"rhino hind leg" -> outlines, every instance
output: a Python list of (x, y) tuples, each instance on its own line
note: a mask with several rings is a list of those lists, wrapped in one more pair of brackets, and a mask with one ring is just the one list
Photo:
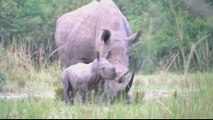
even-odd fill
[(71, 99), (72, 101), (71, 97), (71, 93), (70, 95), (71, 90), (71, 86), (72, 87), (70, 83), (68, 78), (66, 77), (65, 76), (62, 80), (62, 82), (64, 90), (64, 99), (66, 104), (71, 104), (72, 103)]
[(73, 104), (74, 104), (74, 98), (76, 94), (76, 92), (73, 88), (72, 90), (72, 86), (71, 86), (70, 99), (70, 103)]
[(70, 104), (71, 100), (70, 102), (71, 98), (70, 94), (71, 88), (71, 86), (69, 85), (64, 85), (64, 99), (66, 104)]

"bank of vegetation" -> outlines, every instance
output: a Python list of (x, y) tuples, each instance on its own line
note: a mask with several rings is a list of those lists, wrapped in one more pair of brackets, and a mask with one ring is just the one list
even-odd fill
[[(129, 22), (133, 32), (136, 32), (140, 28), (143, 32), (140, 41), (133, 46), (132, 57), (130, 61), (130, 69), (137, 72), (131, 91), (134, 95), (132, 105), (125, 105), (121, 102), (108, 106), (103, 105), (87, 104), (83, 106), (77, 104), (71, 107), (65, 106), (61, 100), (62, 91), (60, 81), (62, 71), (65, 67), (55, 49), (56, 49), (54, 38), (55, 26), (57, 18), (65, 13), (76, 9), (90, 2), (90, 0), (80, 0), (76, 1), (66, 0), (0, 0), (0, 93), (27, 93), (31, 95), (51, 91), (56, 93), (56, 99), (45, 99), (30, 97), (25, 99), (11, 100), (0, 100), (0, 118), (213, 118), (212, 114), (213, 108), (212, 100), (213, 60), (213, 2), (210, 0), (163, 0), (158, 1), (146, 0), (114, 0)], [(161, 94), (165, 92), (170, 97), (160, 97), (147, 100), (145, 94), (149, 93), (154, 94)]]

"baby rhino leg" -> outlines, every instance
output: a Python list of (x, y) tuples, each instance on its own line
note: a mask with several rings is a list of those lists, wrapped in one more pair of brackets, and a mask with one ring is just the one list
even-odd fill
[(71, 102), (72, 105), (74, 102), (74, 98), (76, 94), (77, 91), (72, 88), (72, 85), (71, 87), (71, 96), (70, 94), (71, 98), (70, 100)]
[(104, 80), (102, 80), (98, 82), (96, 88), (94, 89), (95, 93), (95, 103), (98, 104), (102, 98), (102, 94), (104, 91)]
[(64, 90), (64, 99), (66, 104), (70, 104), (70, 101), (71, 97), (70, 96), (71, 86), (69, 82), (69, 80), (66, 76), (62, 78), (62, 82)]
[(86, 102), (87, 90), (87, 85), (83, 85), (85, 84), (81, 85), (79, 90), (80, 98), (80, 103), (83, 104)]

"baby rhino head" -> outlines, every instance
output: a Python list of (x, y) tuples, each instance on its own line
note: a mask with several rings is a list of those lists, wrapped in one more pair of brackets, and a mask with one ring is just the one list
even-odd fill
[(104, 58), (100, 58), (100, 55), (98, 51), (96, 56), (97, 58), (97, 68), (98, 72), (103, 79), (106, 80), (112, 80), (116, 78), (117, 76), (115, 67), (106, 59), (110, 56), (110, 52), (108, 52), (106, 56)]

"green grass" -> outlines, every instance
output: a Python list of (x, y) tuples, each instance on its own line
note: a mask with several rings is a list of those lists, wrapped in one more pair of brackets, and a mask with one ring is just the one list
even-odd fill
[[(77, 101), (73, 106), (67, 106), (59, 99), (48, 99), (32, 97), (22, 99), (4, 100), (0, 100), (0, 105), (1, 109), (0, 114), (0, 118), (213, 118), (213, 106), (212, 102), (213, 98), (213, 87), (212, 89), (213, 81), (213, 73), (197, 73), (195, 74), (188, 74), (187, 78), (181, 75), (169, 74), (163, 74), (147, 76), (137, 75), (131, 90), (133, 97), (132, 103), (128, 105), (121, 101), (118, 101), (111, 105), (98, 104), (100, 105), (88, 103), (84, 105), (80, 105)], [(136, 103), (134, 100), (135, 99), (134, 94), (136, 92), (145, 92), (161, 93), (165, 91), (167, 91), (169, 95), (168, 97), (161, 96), (150, 99), (145, 99), (141, 98), (139, 102)], [(189, 85), (185, 85), (186, 83), (186, 79), (188, 79)], [(148, 83), (144, 82), (148, 79)], [(54, 86), (53, 88), (49, 90), (54, 90)], [(138, 89), (140, 85), (141, 89)]]
[[(118, 101), (111, 105), (99, 104), (98, 105), (88, 101), (85, 105), (80, 105), (78, 101), (78, 96), (76, 96), (76, 103), (72, 106), (66, 106), (62, 100), (61, 102), (61, 86), (60, 79), (63, 68), (57, 64), (54, 64), (46, 68), (42, 68), (38, 70), (34, 69), (28, 60), (30, 56), (24, 55), (20, 55), (20, 52), (12, 52), (4, 50), (0, 47), (0, 63), (1, 73), (4, 79), (5, 83), (1, 89), (2, 92), (23, 93), (27, 93), (31, 95), (25, 98), (15, 99), (4, 99), (0, 98), (0, 119), (25, 118), (213, 118), (213, 102), (212, 104), (213, 96), (213, 73), (200, 73), (200, 72), (182, 75), (183, 74), (163, 73), (148, 75), (136, 75), (131, 90), (132, 100), (130, 104), (126, 104), (122, 101)], [(56, 99), (50, 98), (40, 98), (32, 95), (48, 92), (56, 92)], [(147, 97), (147, 95), (153, 95), (153, 97)]]

